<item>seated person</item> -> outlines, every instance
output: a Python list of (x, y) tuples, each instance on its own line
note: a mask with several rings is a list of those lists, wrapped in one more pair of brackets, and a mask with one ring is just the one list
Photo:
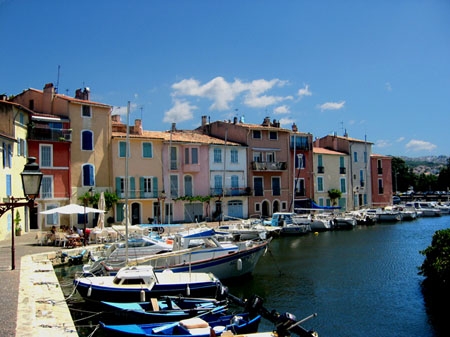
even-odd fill
[(56, 239), (56, 227), (53, 225), (48, 234), (47, 237), (50, 242), (50, 243), (54, 244)]

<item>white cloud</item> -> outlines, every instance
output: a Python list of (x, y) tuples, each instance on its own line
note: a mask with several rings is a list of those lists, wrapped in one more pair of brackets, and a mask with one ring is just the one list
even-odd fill
[(386, 82), (385, 85), (386, 90), (390, 92), (391, 90), (392, 92), (392, 87), (390, 83), (391, 82)]
[(403, 142), (405, 139), (405, 137), (401, 136), (403, 137), (399, 137), (396, 141), (397, 142)]
[(437, 146), (436, 145), (426, 141), (418, 140), (413, 139), (406, 144), (406, 148), (409, 150), (414, 151), (430, 151), (434, 150)]
[(277, 114), (286, 114), (290, 113), (289, 108), (287, 105), (281, 105), (283, 106), (279, 106), (274, 109), (274, 113)]
[(300, 98), (300, 99), (304, 97), (305, 96), (312, 96), (312, 92), (309, 90), (309, 86), (307, 83), (304, 88), (298, 90), (298, 95)]
[(376, 146), (382, 148), (390, 147), (391, 145), (390, 141), (386, 140), (380, 140), (376, 141), (375, 147)]
[(318, 107), (322, 110), (320, 111), (331, 110), (338, 110), (343, 108), (345, 104), (345, 101), (340, 101), (342, 102), (328, 102), (321, 105)]
[(295, 121), (294, 119), (287, 117), (285, 118), (281, 118), (279, 121), (279, 122), (283, 128), (290, 128)]
[(243, 82), (237, 79), (229, 83), (222, 77), (217, 77), (202, 85), (198, 80), (192, 79), (185, 79), (172, 85), (173, 91), (172, 96), (189, 96), (193, 97), (206, 98), (213, 101), (210, 110), (226, 110), (230, 109), (230, 105), (239, 95), (244, 94), (244, 104), (251, 107), (264, 107), (275, 104), (282, 101), (292, 99), (292, 96), (282, 96), (262, 95), (275, 87), (283, 87), (288, 82), (277, 79), (273, 79), (269, 81), (262, 79), (256, 80), (249, 82)]
[(178, 122), (182, 122), (188, 120), (193, 119), (193, 110), (197, 109), (197, 107), (193, 105), (192, 105), (188, 102), (175, 99), (174, 104), (174, 106), (169, 110), (164, 113), (163, 123), (164, 122), (171, 122), (169, 123)]

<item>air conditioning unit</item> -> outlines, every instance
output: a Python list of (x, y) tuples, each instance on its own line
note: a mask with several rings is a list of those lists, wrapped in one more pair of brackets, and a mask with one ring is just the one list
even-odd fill
[(71, 143), (72, 139), (72, 135), (70, 132), (69, 134), (65, 134), (64, 137), (65, 141), (70, 141)]

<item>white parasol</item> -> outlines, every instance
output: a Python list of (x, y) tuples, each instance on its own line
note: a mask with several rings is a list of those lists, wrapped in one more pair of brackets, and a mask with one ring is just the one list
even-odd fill
[(71, 204), (55, 208), (48, 210), (40, 212), (42, 214), (53, 214), (57, 213), (64, 214), (78, 214), (99, 213), (105, 213), (105, 211), (99, 209), (88, 207), (83, 206), (75, 204)]
[[(106, 207), (105, 202), (104, 192), (101, 192), (98, 204), (98, 209), (104, 211)], [(100, 213), (97, 222), (97, 227), (103, 229), (104, 227), (104, 219), (105, 217), (104, 212), (102, 213)]]

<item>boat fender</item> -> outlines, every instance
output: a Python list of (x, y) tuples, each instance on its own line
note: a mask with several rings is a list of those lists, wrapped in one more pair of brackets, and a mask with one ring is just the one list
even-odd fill
[(145, 302), (145, 292), (142, 288), (140, 294), (140, 300), (141, 302)]
[(190, 296), (190, 289), (189, 285), (187, 285), (186, 290), (186, 295), (189, 296)]
[(92, 293), (92, 287), (91, 285), (88, 289), (87, 293), (87, 297), (90, 297)]
[(238, 259), (237, 262), (237, 270), (240, 271), (242, 270), (242, 259)]

